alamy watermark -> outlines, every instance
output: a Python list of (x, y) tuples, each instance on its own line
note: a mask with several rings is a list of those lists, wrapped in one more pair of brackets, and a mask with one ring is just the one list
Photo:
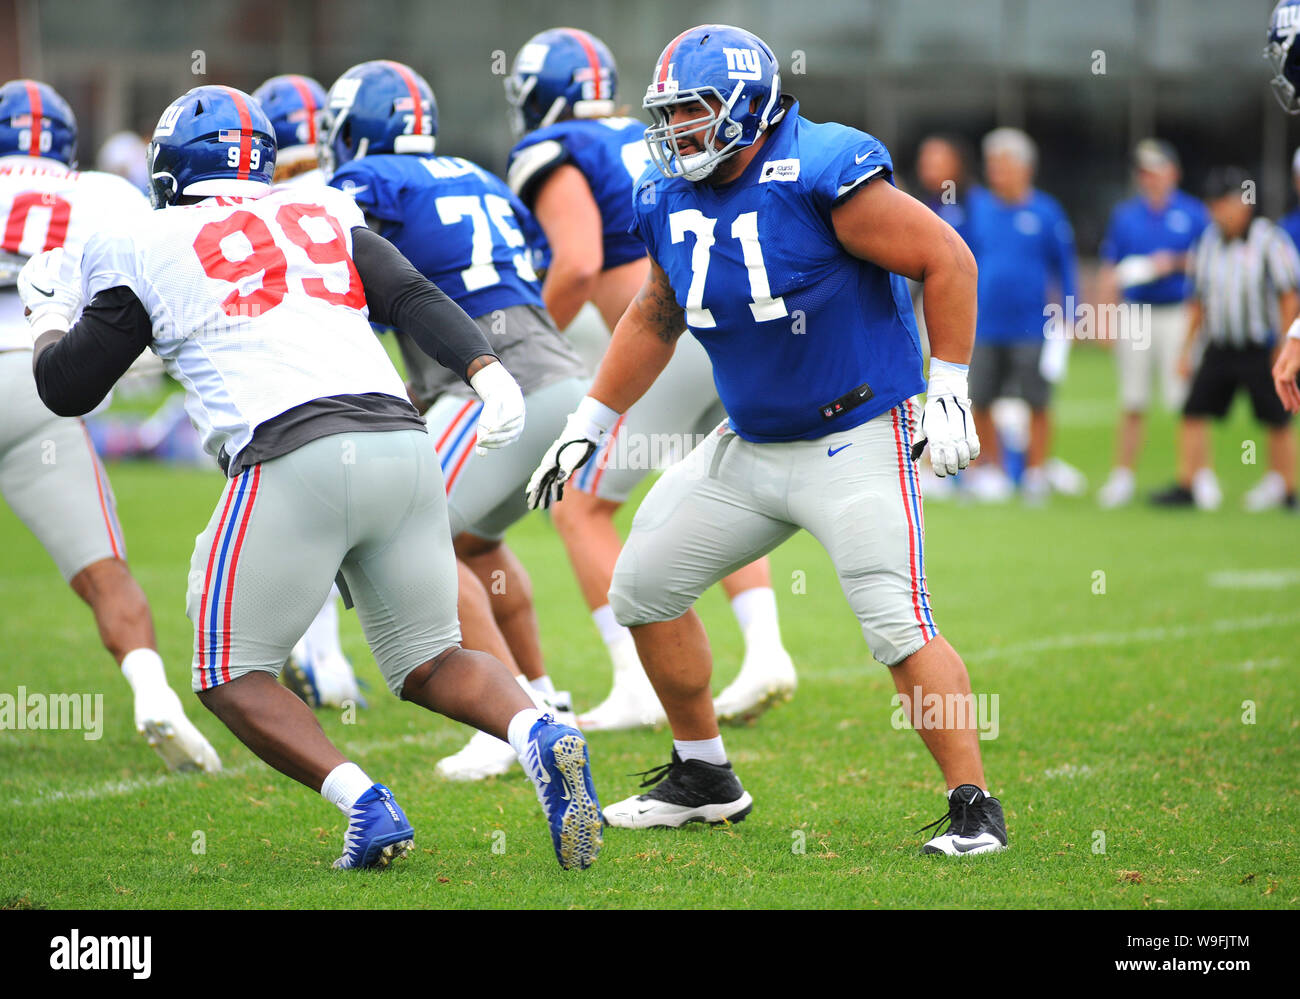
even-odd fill
[(910, 728), (921, 730), (978, 730), (980, 740), (996, 739), (1000, 730), (999, 694), (923, 693), (920, 687), (914, 687), (910, 694), (895, 693), (889, 703), (894, 710), (891, 719), (891, 726), (899, 731)]
[[(1152, 305), (1148, 303), (1126, 303), (1097, 305), (1077, 302), (1073, 296), (1066, 296), (1064, 304), (1050, 303), (1044, 309), (1044, 334), (1047, 340), (1071, 339), (1076, 340), (1129, 340), (1137, 351), (1150, 348), (1152, 333)], [(1065, 321), (1066, 316), (1071, 316), (1070, 322)]]
[(76, 693), (54, 694), (29, 693), (25, 686), (18, 686), (16, 694), (0, 693), (0, 730), (81, 730), (86, 741), (97, 741), (103, 736), (103, 694)]

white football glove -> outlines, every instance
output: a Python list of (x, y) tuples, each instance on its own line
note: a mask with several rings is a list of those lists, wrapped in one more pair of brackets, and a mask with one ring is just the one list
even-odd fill
[(526, 491), (526, 501), (530, 509), (547, 508), (562, 498), (564, 483), (595, 453), (606, 434), (619, 417), (618, 413), (587, 395), (567, 419), (563, 433), (550, 447), (530, 479)]
[(931, 358), (927, 398), (922, 417), (922, 439), (917, 446), (923, 446), (928, 439), (932, 469), (938, 477), (955, 474), (980, 455), (980, 443), (976, 432), (967, 390), (967, 366)]
[(478, 421), (477, 430), (476, 454), (485, 454), (487, 449), (501, 448), (515, 441), (523, 431), (525, 420), (525, 402), (517, 382), (500, 362), (493, 362), (480, 369), (470, 379), (471, 386), (484, 402)]
[(68, 331), (82, 308), (82, 294), (79, 258), (65, 252), (63, 246), (33, 256), (18, 274), (17, 289), (21, 300), (26, 309), (26, 316), (34, 338), (50, 330)]

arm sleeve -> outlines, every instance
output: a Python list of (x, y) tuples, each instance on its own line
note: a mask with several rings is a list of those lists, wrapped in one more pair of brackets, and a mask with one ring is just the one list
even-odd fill
[(67, 417), (81, 416), (94, 409), (152, 340), (152, 321), (140, 301), (130, 289), (119, 286), (99, 292), (67, 333), (62, 335), (47, 333), (38, 338), (33, 358), (33, 367), (38, 393), (44, 404), (57, 415)]
[(507, 184), (515, 195), (531, 209), (535, 204), (537, 193), (543, 181), (560, 166), (570, 161), (571, 157), (563, 145), (552, 139), (540, 141), (515, 150), (507, 171)]
[(468, 382), (467, 368), (473, 360), (484, 355), (496, 357), (479, 327), (456, 303), (425, 277), (387, 240), (363, 226), (352, 228), (354, 262), (365, 291), (371, 322), (393, 327), (408, 335), (424, 352)]
[(820, 168), (810, 185), (811, 197), (816, 208), (828, 217), (833, 209), (861, 190), (870, 182), (882, 178), (892, 181), (892, 161), (886, 148), (874, 137), (855, 129), (843, 128), (835, 132), (819, 150)]

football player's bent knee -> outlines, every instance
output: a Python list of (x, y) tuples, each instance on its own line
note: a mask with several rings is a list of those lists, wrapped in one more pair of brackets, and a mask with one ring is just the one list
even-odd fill
[(618, 624), (628, 627), (676, 619), (690, 609), (698, 595), (684, 590), (678, 581), (674, 580), (667, 566), (627, 557), (629, 549), (625, 548), (616, 565), (609, 594), (609, 603)]

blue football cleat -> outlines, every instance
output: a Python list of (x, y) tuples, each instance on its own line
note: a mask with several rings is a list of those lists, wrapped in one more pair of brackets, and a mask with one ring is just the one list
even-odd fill
[(530, 730), (523, 763), (534, 783), (550, 828), (553, 844), (560, 866), (564, 869), (585, 869), (594, 862), (602, 845), (603, 818), (589, 767), (588, 746), (578, 729), (556, 723), (550, 714), (542, 716)]
[(414, 844), (412, 827), (389, 789), (381, 784), (374, 784), (357, 801), (349, 813), (349, 825), (345, 835), (343, 855), (332, 864), (335, 869), (377, 868), (386, 867), (391, 861), (405, 857)]

